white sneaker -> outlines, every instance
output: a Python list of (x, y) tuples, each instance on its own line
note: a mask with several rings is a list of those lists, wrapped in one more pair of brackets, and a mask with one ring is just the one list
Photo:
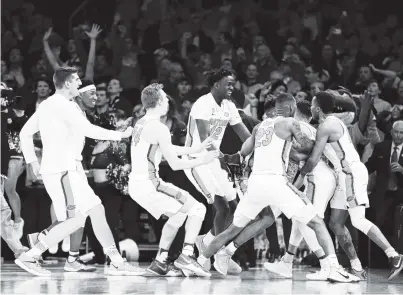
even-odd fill
[(230, 261), (231, 261), (231, 255), (226, 252), (226, 251), (222, 249), (213, 257), (215, 258), (214, 265), (216, 271), (225, 276), (227, 275)]
[[(195, 244), (198, 250), (200, 256), (207, 247), (204, 243), (203, 240), (203, 238), (206, 236), (204, 235), (200, 235), (196, 237)], [(211, 261), (210, 259), (206, 259), (208, 260), (202, 266), (206, 271), (210, 271), (211, 267)]]
[(330, 273), (330, 269), (321, 268), (320, 271), (312, 272), (314, 273), (309, 273), (306, 275), (306, 279), (308, 280), (315, 281), (326, 281), (328, 278)]
[(226, 250), (223, 246), (222, 250), (221, 248), (214, 257), (216, 259), (217, 259), (216, 257), (218, 254), (226, 256), (227, 255), (231, 256), (230, 257), (230, 259), (228, 263), (228, 266), (225, 266), (227, 270), (227, 273), (231, 275), (237, 275), (241, 273), (242, 272), (242, 268), (233, 260), (232, 259), (232, 255), (226, 251)]
[(134, 266), (126, 262), (120, 264), (116, 264), (116, 265), (111, 262), (110, 266), (106, 268), (105, 268), (104, 272), (106, 275), (117, 276), (140, 276), (145, 275), (146, 271), (140, 268)]
[(292, 263), (287, 263), (282, 260), (272, 263), (266, 262), (264, 264), (264, 268), (268, 271), (275, 274), (285, 278), (290, 279), (292, 278)]
[(30, 257), (25, 253), (22, 253), (14, 262), (20, 267), (28, 272), (37, 276), (50, 276), (51, 272), (41, 267), (36, 258)]
[(62, 251), (65, 252), (69, 252), (70, 250), (70, 236), (69, 236), (65, 238), (62, 243)]
[(359, 282), (360, 280), (359, 278), (347, 272), (340, 266), (331, 266), (330, 268), (330, 272), (328, 278), (329, 281), (333, 282), (348, 283), (355, 282)]

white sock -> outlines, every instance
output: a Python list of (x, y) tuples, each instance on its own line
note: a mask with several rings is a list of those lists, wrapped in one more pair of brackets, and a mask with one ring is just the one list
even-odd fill
[(283, 260), (286, 263), (293, 263), (294, 258), (294, 254), (292, 254), (287, 251), (283, 257), (282, 261)]
[(389, 247), (389, 248), (385, 250), (385, 254), (386, 254), (388, 258), (395, 257), (399, 255), (393, 247)]
[(319, 260), (321, 268), (322, 270), (322, 268), (326, 268), (327, 267), (329, 263), (328, 262), (327, 257), (320, 259)]
[(330, 266), (334, 267), (338, 267), (339, 265), (338, 260), (336, 254), (330, 254), (332, 255), (328, 255), (326, 258), (328, 261), (330, 265)]
[(168, 250), (163, 249), (161, 248), (158, 252), (156, 259), (158, 261), (162, 263), (165, 263), (167, 259), (168, 255)]
[(231, 243), (227, 245), (225, 249), (226, 249), (226, 252), (232, 256), (233, 254), (234, 256), (234, 254), (238, 248), (235, 246), (234, 242), (231, 242)]
[(357, 257), (356, 259), (350, 260), (351, 267), (355, 270), (357, 271), (361, 271), (363, 270), (362, 267), (360, 260)]
[(194, 254), (194, 249), (193, 245), (189, 244), (184, 244), (184, 246), (182, 250), (182, 252), (184, 255), (191, 256)]
[(71, 263), (75, 261), (79, 256), (79, 252), (77, 252), (69, 251), (69, 255), (67, 261)]
[(33, 257), (37, 257), (41, 255), (49, 248), (44, 242), (40, 241), (33, 247), (33, 248), (26, 252), (26, 255), (33, 258)]
[(104, 249), (104, 253), (110, 258), (112, 263), (116, 264), (120, 264), (124, 263), (124, 261), (121, 255), (114, 244), (112, 246), (105, 248)]
[(210, 230), (205, 236), (203, 239), (203, 243), (207, 246), (212, 242), (215, 237), (214, 234), (213, 236)]
[(203, 257), (205, 256), (201, 255), (197, 258), (197, 261), (202, 267), (208, 259), (209, 258)]

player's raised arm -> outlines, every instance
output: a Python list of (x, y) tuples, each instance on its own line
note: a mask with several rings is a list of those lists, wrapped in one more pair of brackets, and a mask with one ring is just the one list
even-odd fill
[(35, 149), (33, 141), (33, 135), (38, 132), (39, 132), (38, 120), (38, 116), (37, 112), (35, 112), (24, 125), (20, 133), (20, 143), (22, 152), (24, 157), (27, 164), (38, 161), (35, 151)]
[(320, 160), (327, 143), (330, 135), (329, 128), (325, 125), (327, 124), (323, 124), (318, 127), (316, 135), (316, 140), (311, 154), (307, 161), (306, 160), (305, 165), (301, 168), (300, 172), (302, 176), (304, 176), (308, 173), (312, 171), (316, 166)]
[(176, 171), (177, 170), (189, 169), (197, 166), (210, 163), (219, 156), (219, 151), (213, 151), (209, 152), (202, 156), (198, 158), (190, 160), (178, 158), (176, 149), (171, 140), (171, 135), (168, 128), (164, 124), (155, 125), (155, 131), (154, 136), (155, 136), (164, 157), (167, 161), (171, 168)]
[(109, 130), (96, 126), (90, 123), (83, 115), (80, 111), (79, 107), (73, 102), (68, 102), (63, 105), (64, 108), (62, 113), (66, 121), (73, 126), (76, 130), (84, 133), (84, 136), (95, 139), (104, 140), (115, 140), (117, 141), (131, 136), (131, 132), (132, 128), (130, 127), (124, 132)]
[(300, 152), (309, 153), (312, 149), (314, 144), (313, 140), (309, 139), (309, 137), (302, 132), (301, 129), (300, 125), (298, 121), (290, 117), (289, 122), (290, 130), (294, 139), (295, 139), (294, 146), (295, 149)]

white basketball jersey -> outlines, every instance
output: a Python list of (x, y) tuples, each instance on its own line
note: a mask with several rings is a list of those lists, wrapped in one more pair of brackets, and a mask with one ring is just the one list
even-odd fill
[(213, 140), (213, 146), (219, 150), (225, 130), (228, 124), (235, 125), (242, 122), (242, 120), (234, 103), (226, 99), (222, 101), (221, 105), (218, 105), (211, 93), (208, 94), (201, 96), (194, 104), (189, 115), (189, 119), (187, 131), (186, 141), (185, 145), (189, 147), (200, 144), (200, 138), (196, 124), (197, 119), (209, 121), (210, 125), (209, 133)]
[(141, 178), (146, 178), (153, 179), (159, 177), (158, 173), (159, 169), (159, 165), (161, 161), (162, 157), (162, 153), (160, 149), (158, 144), (152, 144), (145, 140), (143, 135), (143, 131), (144, 127), (149, 121), (154, 120), (159, 120), (154, 118), (148, 118), (144, 117), (137, 122), (134, 127), (132, 135), (131, 150), (131, 158), (132, 168), (131, 172), (130, 177)]
[(333, 116), (329, 116), (324, 120), (326, 121), (330, 120), (332, 123), (341, 125), (343, 129), (343, 133), (342, 137), (338, 140), (330, 143), (336, 153), (338, 159), (343, 169), (349, 167), (356, 162), (360, 162), (360, 157), (353, 144), (347, 127), (341, 120)]
[[(335, 169), (336, 170), (341, 170), (341, 167), (340, 162), (335, 151), (329, 142), (325, 147), (323, 154), (324, 157), (331, 162)], [(316, 134), (317, 130), (311, 125), (305, 122), (299, 122), (301, 127), (301, 130), (309, 139), (314, 140), (316, 139)], [(301, 168), (305, 162), (304, 160), (300, 165), (302, 164)]]
[(255, 175), (263, 174), (286, 175), (286, 170), (288, 166), (289, 155), (291, 146), (292, 143), (279, 138), (274, 131), (274, 124), (279, 117), (275, 118), (268, 118), (261, 123), (255, 135), (255, 143), (254, 160), (252, 174), (257, 174)]

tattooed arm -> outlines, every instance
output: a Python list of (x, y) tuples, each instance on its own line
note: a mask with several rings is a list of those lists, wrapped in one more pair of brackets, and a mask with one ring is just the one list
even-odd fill
[(315, 145), (314, 146), (311, 154), (307, 161), (306, 160), (305, 165), (301, 168), (300, 172), (302, 176), (304, 176), (308, 173), (312, 171), (316, 166), (320, 160), (330, 135), (330, 131), (328, 127), (324, 124), (321, 124), (317, 129)]
[(296, 151), (304, 153), (308, 153), (312, 150), (314, 143), (314, 141), (310, 139), (309, 138), (308, 136), (304, 134), (301, 130), (300, 124), (295, 119), (291, 119), (291, 129), (292, 135), (294, 139), (293, 142), (293, 146)]

